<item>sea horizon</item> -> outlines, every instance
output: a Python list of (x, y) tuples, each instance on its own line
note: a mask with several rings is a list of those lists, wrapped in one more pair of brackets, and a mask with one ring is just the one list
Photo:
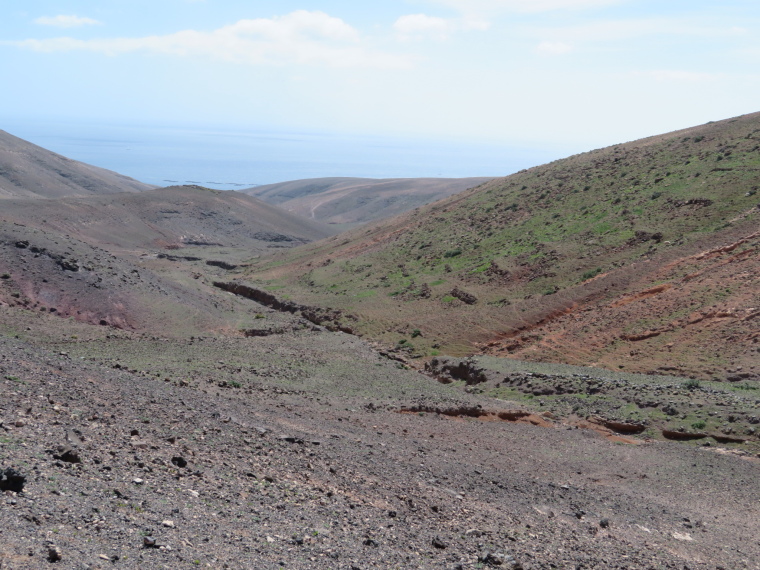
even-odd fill
[(268, 129), (256, 130), (232, 129), (228, 127), (113, 125), (67, 121), (54, 122), (9, 120), (0, 123), (0, 127), (11, 134), (69, 158), (116, 172), (156, 186), (195, 184), (217, 189), (236, 190), (291, 180), (330, 177), (389, 178), (457, 178), (483, 176), (503, 176), (565, 156), (558, 150), (538, 149), (534, 147), (429, 138), (414, 138)]

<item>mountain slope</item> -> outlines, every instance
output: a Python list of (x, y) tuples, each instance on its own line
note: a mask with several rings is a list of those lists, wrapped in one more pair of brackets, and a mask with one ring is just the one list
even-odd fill
[(0, 130), (0, 198), (52, 198), (75, 195), (110, 194), (122, 192), (140, 192), (154, 187), (111, 171), (69, 159)]
[(44, 203), (26, 200), (8, 200), (3, 203), (2, 218), (10, 222), (17, 222), (46, 228), (77, 237), (98, 246), (131, 250), (136, 249), (176, 249), (197, 246), (245, 247), (251, 252), (272, 247), (290, 247), (326, 237), (335, 233), (329, 226), (295, 216), (252, 197), (232, 191), (218, 191), (195, 186), (183, 186), (158, 189), (143, 192), (101, 196), (67, 197)]
[[(760, 180), (760, 114), (753, 114), (574, 156), (512, 175), (389, 220), (276, 256), (269, 264), (261, 262), (245, 277), (258, 286), (282, 287), (297, 301), (342, 309), (358, 316), (352, 328), (418, 356), (442, 351), (460, 354), (482, 351), (579, 364), (598, 364), (648, 372), (666, 366), (697, 377), (730, 377), (741, 366), (745, 374), (757, 359), (751, 344), (757, 341), (759, 320), (752, 318), (758, 299), (758, 208)], [(703, 272), (701, 280), (685, 285), (701, 259), (742, 275), (725, 288), (714, 271)], [(669, 296), (648, 295), (665, 280)], [(590, 318), (606, 334), (594, 338)], [(550, 326), (560, 321), (567, 330), (559, 335)], [(612, 316), (624, 305), (636, 312)], [(705, 359), (705, 346), (721, 356)], [(638, 295), (646, 301), (626, 304), (625, 300)], [(731, 315), (706, 320), (698, 314)], [(697, 320), (695, 328), (673, 324)], [(670, 296), (679, 300), (655, 305)], [(739, 255), (736, 266), (727, 258)]]
[(490, 177), (455, 179), (435, 178), (385, 179), (348, 178), (325, 178), (300, 180), (262, 186), (242, 191), (299, 215), (333, 224), (359, 224), (393, 216), (487, 182)]
[(300, 218), (251, 197), (233, 192), (216, 191), (198, 187), (172, 187), (136, 193), (40, 200), (19, 199), (3, 201), (0, 222), (0, 303), (47, 311), (86, 322), (103, 323), (127, 329), (153, 330), (159, 332), (231, 327), (240, 328), (254, 321), (255, 308), (242, 307), (200, 277), (204, 274), (222, 274), (253, 253), (302, 244), (331, 234), (331, 227)]

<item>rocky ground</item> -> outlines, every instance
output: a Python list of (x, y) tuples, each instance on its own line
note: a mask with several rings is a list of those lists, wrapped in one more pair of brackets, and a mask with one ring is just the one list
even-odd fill
[(758, 458), (716, 444), (706, 447), (629, 436), (635, 443), (616, 442), (592, 429), (581, 429), (539, 413), (497, 417), (440, 414), (430, 410), (493, 408), (517, 411), (521, 403), (494, 400), (404, 368), (353, 336), (300, 325), (297, 316), (281, 334), (258, 337), (212, 335), (166, 338), (82, 324), (17, 308), (2, 308), (0, 347), (0, 458), (3, 524), (0, 528), (0, 567), (5, 568), (284, 568), (690, 568), (760, 568)]

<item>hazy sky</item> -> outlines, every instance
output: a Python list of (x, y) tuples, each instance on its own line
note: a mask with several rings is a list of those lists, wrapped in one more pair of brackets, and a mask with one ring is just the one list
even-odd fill
[(469, 140), (556, 145), (583, 150), (760, 110), (760, 2), (753, 0), (391, 0), (368, 2), (337, 0), (49, 0), (3, 0), (0, 35), (0, 117), (127, 122), (321, 130), (379, 134), (458, 137)]

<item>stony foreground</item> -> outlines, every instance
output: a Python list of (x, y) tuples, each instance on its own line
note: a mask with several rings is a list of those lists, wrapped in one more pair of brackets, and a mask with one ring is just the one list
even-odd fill
[[(460, 394), (378, 355), (363, 342), (348, 335), (313, 331), (262, 338), (169, 340), (105, 333), (106, 327), (91, 327), (93, 338), (81, 339), (85, 326), (80, 324), (79, 338), (67, 351), (51, 340), (0, 335), (0, 486), (4, 489), (0, 535), (0, 568), (306, 568), (595, 568), (760, 569), (760, 491), (757, 459), (672, 442), (615, 443), (590, 430), (448, 417), (433, 413), (398, 411), (425, 402), (453, 404), (459, 396), (475, 406), (475, 396)], [(212, 373), (188, 371), (188, 361), (217, 350), (219, 369), (230, 368), (232, 355), (248, 354), (248, 364), (261, 374), (257, 383), (241, 372), (242, 383), (217, 382)], [(160, 362), (161, 353), (182, 348), (188, 356), (178, 375), (133, 369), (107, 358), (116, 346), (123, 361)], [(348, 387), (347, 380), (363, 385), (362, 392)], [(333, 366), (339, 359), (351, 363), (348, 367)]]

